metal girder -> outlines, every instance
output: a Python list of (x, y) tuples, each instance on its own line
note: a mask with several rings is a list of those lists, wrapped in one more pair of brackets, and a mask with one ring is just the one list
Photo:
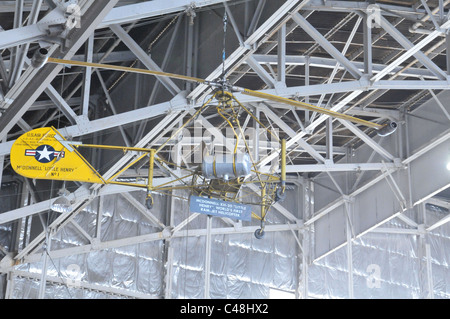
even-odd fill
[[(48, 64), (39, 69), (29, 67), (5, 97), (5, 102), (0, 106), (7, 110), (0, 116), (0, 139), (4, 137), (30, 107), (33, 103), (51, 82), (64, 66), (53, 64)], [(81, 18), (81, 28), (74, 28), (69, 36), (71, 40), (70, 45), (61, 53), (56, 52), (57, 47), (53, 46), (49, 53), (69, 60), (87, 39), (108, 12), (114, 7), (118, 0), (104, 2), (92, 2), (86, 12)]]
[[(306, 127), (304, 131), (298, 133), (294, 136), (287, 140), (286, 145), (288, 148), (294, 146), (292, 145), (305, 136), (307, 132), (311, 131), (326, 120), (329, 117), (326, 115), (321, 115), (319, 117)], [(345, 106), (351, 101), (361, 94), (362, 94), (363, 90), (355, 90), (334, 106), (330, 110), (338, 111)], [(273, 152), (265, 157), (258, 163), (260, 168), (266, 165), (271, 161), (278, 156), (278, 152)]]
[[(353, 193), (349, 194), (347, 198), (340, 198), (318, 211), (313, 218), (305, 222), (305, 224), (314, 224), (316, 237), (315, 258), (320, 258), (341, 247), (347, 243), (346, 236), (346, 231), (341, 222), (346, 220), (344, 206), (345, 202), (349, 200), (353, 203), (356, 213), (353, 222), (356, 237), (360, 236), (402, 213), (405, 209), (398, 200), (386, 181), (388, 171), (380, 175)], [(444, 172), (445, 165), (440, 154), (450, 146), (448, 142), (437, 146), (433, 150), (416, 159), (410, 163), (412, 182), (407, 182), (408, 177), (405, 170), (396, 170), (396, 182), (406, 193), (409, 183), (413, 190), (412, 199), (414, 204), (418, 204), (434, 194), (450, 186), (448, 172)], [(430, 162), (436, 163), (430, 166)], [(334, 231), (329, 232), (330, 228)]]
[[(136, 56), (146, 67), (150, 70), (161, 72), (162, 71), (159, 67), (141, 47), (135, 42), (123, 28), (118, 25), (110, 25), (110, 28), (122, 41)], [(156, 76), (156, 77), (167, 90), (174, 96), (181, 91), (175, 83), (169, 78)]]
[(342, 65), (343, 65), (348, 72), (356, 79), (360, 79), (362, 77), (362, 73), (355, 66), (352, 62), (351, 62), (339, 51), (319, 32), (301, 15), (297, 13), (292, 16), (293, 20), (310, 36), (323, 48), (334, 58)]
[[(372, 77), (370, 81), (379, 81), (396, 67), (405, 61), (413, 55), (432, 72), (441, 79), (446, 79), (447, 77), (445, 73), (433, 62), (420, 51), (424, 47), (436, 38), (441, 32), (437, 30), (433, 31), (418, 43), (414, 45), (411, 43), (394, 27), (382, 16), (380, 18), (381, 26), (404, 47), (408, 50), (392, 62), (385, 68), (377, 74)], [(450, 27), (450, 19), (441, 26), (442, 29), (446, 29)]]
[[(9, 86), (10, 87), (17, 81), (21, 74), (24, 64), (25, 59), (29, 49), (30, 43), (27, 43), (19, 47), (14, 48), (12, 52), (15, 52), (14, 57), (12, 57), (13, 67), (10, 71)], [(36, 23), (39, 15), (42, 2), (40, 1), (34, 1), (31, 11), (27, 19), (28, 19), (27, 24), (28, 26)], [(17, 20), (15, 19), (15, 27), (20, 26), (22, 24), (21, 20), (23, 5), (22, 1), (17, 1), (18, 5), (18, 10), (15, 15), (15, 18), (18, 16), (20, 18)]]
[[(258, 45), (265, 42), (276, 31), (276, 27), (281, 25), (288, 21), (292, 14), (298, 11), (310, 1), (308, 0), (288, 0), (269, 18), (256, 30), (246, 39), (244, 43), (240, 46), (226, 58), (223, 65), (218, 66), (215, 70), (206, 77), (206, 80), (211, 81), (221, 76), (223, 67), (230, 72), (245, 61), (249, 56), (257, 50)], [(208, 90), (208, 86), (204, 84), (200, 84), (188, 95), (188, 99), (196, 100), (201, 98), (202, 95)]]
[(2, 36), (0, 38), (0, 49), (8, 48), (35, 41), (42, 39), (47, 36), (47, 32), (49, 25), (60, 24), (64, 24), (66, 21), (64, 14), (60, 8), (54, 9), (38, 22), (38, 23), (5, 31), (2, 32)]
[[(314, 216), (305, 221), (305, 225), (314, 225), (316, 238), (315, 259), (320, 258), (347, 244), (345, 221), (345, 213), (344, 204), (349, 203), (355, 208), (352, 220), (354, 231), (352, 238), (360, 236), (393, 218), (399, 216), (405, 210), (424, 202), (436, 194), (450, 187), (450, 173), (446, 168), (446, 157), (441, 155), (447, 153), (450, 146), (450, 132), (448, 128), (435, 138), (430, 137), (427, 143), (406, 158), (395, 165), (385, 166), (381, 173), (369, 180), (363, 185), (348, 195), (342, 196), (333, 201), (329, 191), (324, 188), (315, 187), (315, 203), (317, 210)], [(420, 135), (435, 131), (430, 126), (424, 127), (421, 122), (411, 122), (408, 130)], [(367, 146), (358, 152), (366, 152)], [(436, 128), (443, 127), (435, 123)], [(441, 222), (448, 222), (447, 218)], [(434, 224), (427, 226), (433, 228)], [(439, 227), (441, 223), (435, 226)]]
[[(112, 99), (109, 93), (103, 78), (98, 70), (95, 70), (95, 72), (108, 102), (108, 104), (111, 110), (114, 115), (118, 115)], [(118, 127), (122, 137), (122, 138), (126, 146), (130, 146), (132, 145), (123, 127), (121, 125)]]
[(438, 221), (426, 228), (426, 231), (431, 231), (449, 222), (450, 222), (450, 214), (449, 214), (442, 218)]
[[(95, 28), (104, 28), (112, 25), (132, 22), (140, 19), (153, 17), (165, 14), (169, 14), (174, 12), (183, 11), (188, 7), (193, 4), (198, 8), (215, 4), (222, 3), (224, 0), (206, 0), (202, 1), (180, 0), (164, 1), (166, 0), (154, 0), (140, 3), (122, 6), (117, 8), (113, 8)], [(38, 23), (32, 25), (13, 29), (5, 31), (0, 38), (0, 49), (7, 48), (43, 39), (48, 36), (48, 26), (60, 23), (65, 23), (66, 19), (60, 8), (56, 8)], [(43, 5), (41, 11), (49, 8)], [(0, 4), (0, 12), (5, 7)], [(6, 10), (9, 12), (11, 6), (8, 6)], [(29, 10), (29, 5), (23, 8)]]
[[(181, 229), (177, 231), (167, 232), (158, 232), (126, 238), (108, 241), (69, 248), (64, 248), (56, 250), (50, 251), (49, 254), (52, 259), (62, 258), (79, 254), (84, 254), (89, 252), (121, 247), (154, 241), (165, 240), (169, 240), (175, 238), (192, 237), (203, 236), (207, 236), (207, 229), (195, 229), (183, 230)], [(211, 228), (211, 235), (230, 234), (252, 234), (260, 226), (252, 226), (234, 227), (219, 227)], [(302, 224), (292, 223), (286, 223), (282, 224), (266, 225), (264, 230), (268, 232), (299, 230), (303, 229)], [(23, 263), (30, 263), (39, 261), (42, 256), (41, 253), (32, 253), (23, 257)], [(10, 270), (10, 267), (2, 267), (0, 271), (5, 272)]]
[(282, 83), (285, 83), (286, 77), (286, 26), (284, 23), (278, 32), (278, 41), (277, 50), (278, 48), (277, 57), (277, 68), (278, 66), (277, 80)]
[(69, 121), (72, 125), (77, 123), (77, 115), (73, 110), (61, 96), (51, 84), (49, 84), (45, 90), (45, 92), (50, 98), (59, 108), (61, 111)]
[[(349, 47), (352, 42), (362, 20), (362, 18), (358, 17), (348, 38), (341, 53), (344, 58), (347, 53)], [(329, 76), (326, 82), (328, 83), (332, 83), (338, 71), (339, 65), (340, 67), (339, 61), (334, 68), (332, 72)], [(325, 98), (325, 94), (322, 94), (319, 99), (318, 106), (321, 106), (322, 104), (323, 99)], [(312, 115), (313, 119), (315, 114)]]
[(120, 193), (122, 197), (123, 197), (130, 203), (142, 214), (157, 227), (163, 230), (166, 226), (153, 214), (145, 207), (143, 203), (141, 203), (128, 193)]
[(243, 45), (244, 41), (242, 36), (239, 30), (238, 26), (230, 9), (226, 1), (223, 2), (229, 21), (230, 21), (233, 28), (233, 30), (238, 40), (240, 45)]
[(140, 3), (132, 4), (112, 9), (99, 26), (99, 28), (107, 27), (112, 25), (123, 24), (142, 19), (163, 15), (170, 14), (175, 12), (184, 11), (189, 7), (200, 8), (217, 4), (221, 4), (226, 1), (231, 1), (229, 0), (195, 0), (197, 1), (189, 0), (173, 0), (169, 1), (163, 0), (155, 0), (151, 1), (147, 1)]
[(269, 88), (274, 88), (276, 83), (276, 81), (260, 64), (256, 61), (252, 55), (249, 55), (247, 59), (246, 58), (246, 62), (256, 73), (266, 84)]
[(363, 57), (364, 58), (363, 63), (363, 71), (365, 74), (369, 74), (371, 76), (373, 73), (373, 69), (374, 65), (373, 62), (373, 54), (372, 49), (373, 51), (372, 29), (373, 28), (369, 27), (369, 22), (371, 18), (368, 14), (365, 14), (363, 20), (363, 46), (364, 50)]
[[(85, 67), (83, 77), (82, 96), (82, 100), (81, 109), (82, 107), (81, 115), (88, 118), (91, 87), (92, 67)], [(93, 54), (94, 46), (94, 32), (88, 38), (85, 52), (85, 56), (84, 62), (92, 63)]]
[[(1, 1), (0, 4), (0, 13), (13, 13), (15, 10), (15, 6), (17, 2), (18, 1)], [(22, 11), (27, 12), (31, 11), (34, 0), (27, 0), (23, 2), (23, 6)], [(41, 8), (44, 11), (49, 9), (49, 7), (47, 4), (43, 4)]]
[[(335, 83), (323, 84), (317, 84), (306, 86), (289, 87), (283, 88), (272, 89), (268, 89), (257, 91), (259, 92), (266, 93), (283, 97), (304, 97), (318, 95), (326, 93), (330, 94), (335, 93), (343, 93), (352, 92), (356, 90), (368, 90), (372, 88), (372, 86), (369, 82), (363, 80), (357, 81), (351, 81)], [(254, 102), (258, 102), (265, 101), (264, 99), (257, 97), (250, 96), (240, 93), (234, 93), (236, 99), (243, 103)]]
[[(83, 121), (82, 118), (78, 117), (78, 124), (62, 128), (59, 130), (64, 137), (76, 137), (90, 134), (111, 128), (128, 124), (136, 121), (154, 118), (163, 115), (175, 114), (186, 108), (187, 103), (182, 93), (173, 98), (171, 101), (162, 103), (107, 117), (89, 121), (90, 120)], [(4, 155), (9, 154), (12, 145), (15, 141), (10, 141), (0, 144), (0, 155)]]
[[(427, 89), (446, 90), (450, 89), (449, 83), (445, 80), (439, 81), (438, 80), (434, 81), (426, 81), (414, 80), (410, 81), (406, 80), (379, 80), (373, 84), (372, 89), (381, 89), (404, 90), (416, 90)], [(408, 82), (412, 82), (409, 85)]]
[[(372, 171), (381, 171), (386, 168), (392, 169), (397, 167), (397, 165), (393, 163), (341, 163), (329, 163), (325, 164), (311, 164), (289, 165), (286, 166), (286, 173), (294, 173), (317, 172), (349, 172)], [(268, 172), (270, 168), (265, 167), (260, 170), (263, 172)]]
[[(290, 128), (288, 124), (287, 124), (271, 110), (266, 106), (260, 106), (261, 111), (273, 121), (281, 129), (285, 132), (291, 137), (295, 137), (296, 133), (293, 129)], [(304, 139), (300, 138), (295, 142), (315, 159), (320, 163), (325, 163), (325, 158), (310, 145), (304, 140)]]
[(441, 109), (443, 113), (447, 118), (450, 122), (450, 115), (448, 111), (447, 111), (442, 103), (433, 91), (433, 90), (430, 89), (429, 91), (432, 96), (433, 97), (435, 101)]
[(393, 161), (395, 157), (383, 148), (355, 125), (346, 121), (338, 119), (338, 121), (358, 137), (368, 145), (374, 150), (386, 159)]
[[(284, 57), (286, 65), (297, 65), (302, 66), (309, 62), (310, 67), (315, 67), (331, 69), (335, 68), (337, 64), (335, 59), (322, 57), (313, 57), (288, 55)], [(404, 76), (418, 78), (422, 77), (425, 79), (438, 79), (437, 76), (427, 69), (419, 68), (411, 68), (405, 69), (400, 66), (396, 66), (389, 74), (389, 75), (398, 73)], [(270, 55), (254, 54), (253, 57), (256, 61), (262, 64), (267, 64), (276, 65), (278, 56), (274, 55)], [(375, 74), (387, 67), (387, 65), (377, 63), (373, 63), (371, 70)], [(364, 62), (352, 61), (353, 64), (362, 72), (366, 73), (365, 70)], [(339, 65), (338, 70), (344, 70), (343, 66)]]
[[(312, 0), (302, 9), (310, 11), (342, 12), (348, 13), (349, 12), (356, 12), (360, 11), (365, 12), (369, 11), (371, 2), (365, 1), (344, 1), (338, 0), (330, 1)], [(392, 4), (393, 5), (380, 2), (376, 4), (383, 10), (383, 15), (391, 17), (396, 17), (400, 16), (409, 18), (414, 21), (418, 16), (422, 16), (427, 14), (426, 10), (417, 8), (414, 6), (403, 6)]]
[[(260, 90), (259, 92), (286, 97), (305, 97), (324, 94), (349, 93), (357, 91), (360, 92), (364, 91), (385, 89), (396, 90), (420, 90), (425, 89), (446, 90), (450, 90), (450, 87), (447, 81), (443, 80), (431, 80), (427, 81), (415, 80), (381, 80), (374, 83), (364, 78), (358, 81), (349, 81), (334, 83), (322, 84), (318, 84), (306, 86), (291, 87), (272, 89)], [(261, 102), (265, 100), (259, 97), (250, 96), (240, 93), (235, 93), (235, 98), (242, 103), (257, 102)], [(335, 105), (331, 110), (339, 110), (342, 106), (338, 108)], [(350, 102), (354, 99), (349, 99), (346, 103)]]
[[(159, 299), (159, 297), (152, 295), (115, 287), (89, 283), (81, 281), (77, 284), (77, 288), (103, 292), (107, 295), (117, 296), (121, 296), (125, 298), (146, 299)], [(40, 274), (30, 272), (26, 271), (13, 269), (9, 271), (11, 277), (15, 277), (26, 278), (33, 281), (40, 280)], [(68, 281), (66, 278), (62, 278), (58, 276), (46, 275), (46, 281), (51, 283), (55, 285), (59, 285), (63, 286), (68, 285)], [(51, 254), (52, 259), (54, 258)]]

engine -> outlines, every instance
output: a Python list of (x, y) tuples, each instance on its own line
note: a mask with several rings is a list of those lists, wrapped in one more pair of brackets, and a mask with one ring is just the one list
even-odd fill
[(233, 179), (246, 176), (251, 173), (251, 163), (249, 155), (245, 153), (236, 153), (238, 154), (216, 155), (208, 155), (204, 157), (202, 164), (202, 172), (203, 176), (209, 179), (222, 179), (226, 181), (230, 179)]

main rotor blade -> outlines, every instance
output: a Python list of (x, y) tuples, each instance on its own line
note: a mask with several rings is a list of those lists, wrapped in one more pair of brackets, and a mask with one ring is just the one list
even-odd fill
[(136, 73), (167, 77), (177, 79), (188, 81), (201, 83), (202, 84), (206, 83), (206, 80), (199, 78), (181, 75), (172, 73), (168, 73), (160, 71), (152, 71), (152, 70), (136, 68), (120, 66), (108, 64), (92, 63), (88, 62), (68, 60), (60, 59), (49, 57), (47, 61), (49, 63), (77, 66), (87, 67), (91, 67), (101, 69), (115, 70), (120, 71)]
[[(385, 126), (364, 120), (344, 114), (310, 104), (270, 94), (246, 89), (238, 90), (244, 94), (277, 102), (286, 104), (327, 115), (332, 117), (346, 120), (379, 130)], [(201, 78), (193, 77), (177, 74), (151, 70), (106, 64), (95, 63), (60, 59), (49, 57), (47, 61), (49, 63), (96, 68), (144, 74), (167, 77), (187, 81), (196, 82), (202, 84), (214, 84)]]
[(330, 117), (342, 119), (346, 120), (369, 127), (374, 128), (378, 130), (384, 126), (379, 124), (364, 120), (341, 113), (306, 103), (274, 95), (251, 90), (247, 89), (242, 89), (241, 93), (251, 96), (265, 99), (277, 102), (295, 106), (303, 109), (320, 113), (330, 116)]

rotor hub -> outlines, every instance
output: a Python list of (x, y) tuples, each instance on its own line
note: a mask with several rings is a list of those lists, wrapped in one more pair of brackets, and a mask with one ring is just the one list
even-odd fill
[(219, 89), (216, 93), (215, 97), (219, 102), (224, 103), (228, 103), (232, 98), (232, 93), (223, 89)]

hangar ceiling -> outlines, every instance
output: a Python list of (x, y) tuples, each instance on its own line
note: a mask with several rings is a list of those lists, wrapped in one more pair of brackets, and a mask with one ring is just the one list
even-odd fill
[[(37, 48), (46, 47), (54, 58), (102, 63), (182, 74), (212, 81), (222, 76), (223, 69), (230, 84), (308, 103), (380, 124), (398, 122), (398, 129), (389, 136), (378, 136), (376, 130), (342, 120), (236, 92), (234, 96), (254, 113), (261, 123), (287, 140), (288, 161), (287, 170), (291, 194), (290, 203), (275, 204), (271, 211), (276, 217), (265, 226), (268, 232), (281, 232), (294, 237), (300, 274), (296, 288), (297, 297), (308, 297), (307, 287), (301, 285), (307, 273), (307, 266), (333, 253), (369, 232), (379, 232), (388, 221), (399, 221), (408, 235), (426, 237), (429, 232), (441, 229), (450, 221), (450, 171), (444, 167), (450, 156), (449, 80), (449, 0), (389, 1), (254, 0), (94, 1), (35, 1), (19, 0), (0, 2), (0, 142), (2, 197), (0, 223), (8, 234), (0, 244), (0, 272), (9, 275), (4, 281), (5, 297), (12, 297), (10, 285), (16, 266), (36, 261), (39, 256), (50, 256), (54, 259), (157, 240), (165, 242), (163, 258), (170, 266), (173, 256), (169, 244), (172, 239), (200, 236), (211, 239), (211, 234), (252, 234), (258, 224), (228, 220), (220, 227), (205, 223), (186, 233), (194, 217), (183, 218), (170, 196), (165, 197), (165, 214), (153, 215), (136, 198), (136, 189), (125, 186), (54, 182), (24, 179), (15, 173), (9, 162), (10, 147), (18, 137), (31, 129), (54, 126), (68, 139), (86, 143), (142, 147), (164, 146), (161, 153), (169, 159), (174, 150), (183, 154), (181, 161), (187, 165), (196, 147), (203, 141), (209, 147), (222, 147), (226, 153), (229, 139), (222, 119), (212, 108), (206, 109), (192, 125), (187, 126), (183, 138), (164, 144), (174, 130), (190, 117), (211, 94), (210, 86), (173, 79), (84, 67), (49, 64), (43, 69), (30, 68), (30, 59)], [(158, 227), (149, 233), (106, 241), (98, 236), (99, 228), (86, 229), (75, 222), (77, 215), (118, 194)], [(85, 154), (105, 176), (112, 176), (134, 159), (134, 154), (114, 155), (98, 150)], [(267, 136), (254, 135), (246, 137), (258, 151), (260, 170), (269, 170), (277, 165), (278, 144)], [(51, 236), (61, 236), (68, 224), (89, 240), (84, 244), (41, 252)], [(130, 297), (174, 297), (169, 278), (162, 292), (117, 291), (106, 286), (95, 289)], [(73, 210), (66, 214), (56, 214), (48, 209), (63, 186), (69, 190)], [(149, 169), (144, 165), (126, 172), (121, 180), (146, 179)], [(432, 222), (426, 219), (427, 206), (439, 209), (443, 214)], [(156, 182), (162, 183), (171, 177), (171, 172), (157, 170)], [(248, 128), (259, 129), (259, 124), (250, 117), (242, 120)], [(205, 279), (203, 295), (209, 297), (210, 281)], [(41, 284), (36, 297), (45, 297), (45, 284)], [(173, 267), (165, 266), (165, 277), (171, 278)], [(425, 242), (418, 247), (430, 259)], [(45, 274), (35, 281), (50, 282)], [(97, 225), (103, 211), (98, 208)], [(69, 5), (75, 5), (76, 10), (68, 11)]]

